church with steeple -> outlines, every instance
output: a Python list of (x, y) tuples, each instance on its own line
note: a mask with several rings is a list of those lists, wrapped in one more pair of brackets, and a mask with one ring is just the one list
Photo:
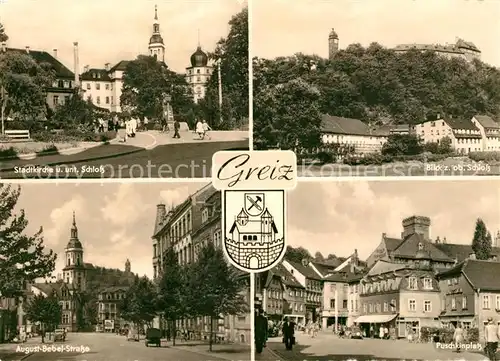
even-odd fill
[[(81, 83), (81, 88), (84, 99), (89, 100), (97, 107), (113, 112), (123, 112), (120, 101), (123, 84), (123, 77), (130, 60), (121, 60), (112, 67), (110, 63), (106, 63), (103, 68), (91, 68), (88, 65), (84, 66), (83, 71), (80, 77)], [(209, 63), (209, 58), (206, 52), (202, 50), (198, 33), (198, 46), (190, 58), (190, 64), (186, 69), (185, 77), (187, 82), (192, 91), (194, 100), (196, 102), (205, 97), (206, 87), (208, 82), (213, 71), (213, 67)], [(161, 31), (158, 13), (158, 8), (155, 4), (151, 35), (150, 34), (149, 40), (144, 48), (145, 54), (153, 57), (167, 66), (167, 59), (166, 46)]]
[(64, 282), (72, 286), (75, 290), (85, 291), (86, 285), (86, 271), (83, 256), (84, 253), (82, 244), (79, 239), (75, 213), (73, 211), (73, 219), (70, 234), (70, 238), (65, 250), (65, 266), (63, 269), (63, 282)]

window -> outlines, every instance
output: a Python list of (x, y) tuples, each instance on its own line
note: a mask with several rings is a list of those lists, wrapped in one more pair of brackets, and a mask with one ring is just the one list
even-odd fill
[(197, 82), (200, 82), (201, 81), (201, 77), (198, 76), (197, 78)]
[(200, 74), (201, 70), (199, 69), (197, 69), (196, 73), (199, 74)]
[[(467, 298), (468, 297), (464, 296), (462, 298), (462, 308), (463, 310), (467, 309), (468, 305), (467, 307)], [(497, 304), (498, 306), (499, 299), (497, 295)]]
[(351, 300), (351, 312), (355, 311), (354, 310), (354, 300)]
[(54, 96), (53, 99), (53, 103), (54, 105), (58, 105), (59, 103), (59, 96)]
[(363, 313), (366, 314), (367, 312), (367, 304), (365, 303), (363, 303)]
[(496, 301), (495, 308), (496, 310), (500, 310), (500, 295), (497, 295), (496, 297)]
[(384, 306), (383, 310), (384, 312), (388, 312), (388, 303), (386, 302), (384, 302)]
[(62, 319), (62, 323), (65, 324), (69, 324), (69, 315), (67, 314), (63, 314)]
[(393, 313), (396, 309), (396, 300), (394, 299), (392, 299), (390, 303), (391, 310)]
[(429, 300), (424, 300), (424, 312), (431, 312), (431, 301)]
[(348, 301), (347, 300), (343, 300), (343, 304), (342, 307), (343, 309), (347, 309), (348, 307)]
[(456, 310), (456, 301), (455, 297), (452, 297), (451, 300), (451, 306), (452, 310)]
[(100, 104), (100, 96), (97, 96), (96, 99), (96, 103), (99, 104)]
[(423, 282), (424, 284), (424, 289), (429, 290), (433, 289), (432, 288), (432, 279), (428, 278), (424, 278)]
[(108, 90), (109, 90), (110, 85), (109, 84), (105, 84), (105, 89)]
[(97, 83), (95, 84), (96, 90), (100, 90), (100, 83)]
[(408, 288), (411, 290), (417, 290), (417, 278), (415, 277), (409, 277), (408, 282)]
[(106, 104), (110, 104), (110, 97), (108, 96), (106, 96), (105, 100)]
[(376, 306), (376, 312), (379, 313), (381, 312), (381, 303), (377, 303)]
[(332, 283), (331, 285), (330, 283), (330, 290), (331, 292), (335, 292), (336, 290), (336, 284)]
[(483, 309), (489, 309), (490, 307), (490, 296), (488, 295), (483, 295)]
[(91, 89), (91, 85), (92, 84), (88, 83), (86, 85), (87, 90), (90, 90)]
[(408, 302), (408, 310), (414, 312), (416, 311), (416, 300), (414, 299), (410, 299)]
[(373, 313), (373, 304), (370, 303), (368, 307), (369, 311), (369, 313)]
[(335, 309), (336, 303), (335, 305), (336, 300), (334, 299), (330, 299), (330, 309)]

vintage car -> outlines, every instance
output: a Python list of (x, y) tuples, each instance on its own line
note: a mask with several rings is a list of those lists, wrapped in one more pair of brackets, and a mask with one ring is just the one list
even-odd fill
[(148, 346), (152, 344), (158, 347), (161, 347), (161, 332), (159, 329), (155, 328), (150, 328), (146, 331), (145, 344), (147, 348)]
[(361, 328), (357, 326), (352, 326), (351, 329), (350, 327), (346, 333), (348, 333), (348, 337), (352, 339), (363, 339), (363, 334)]
[(54, 342), (56, 342), (60, 341), (64, 342), (66, 337), (66, 331), (63, 329), (56, 329), (54, 332)]

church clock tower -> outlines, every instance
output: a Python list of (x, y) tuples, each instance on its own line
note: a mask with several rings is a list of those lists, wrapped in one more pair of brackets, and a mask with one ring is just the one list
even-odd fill
[(86, 283), (85, 266), (83, 260), (83, 247), (78, 237), (78, 229), (76, 223), (75, 213), (73, 211), (73, 220), (70, 235), (70, 239), (65, 250), (65, 266), (63, 269), (64, 282), (70, 287), (84, 292)]
[(150, 38), (149, 42), (148, 51), (149, 55), (155, 57), (158, 61), (165, 62), (165, 47), (163, 39), (160, 32), (160, 25), (158, 19), (157, 11), (157, 7), (155, 4), (155, 13), (153, 27), (153, 32)]

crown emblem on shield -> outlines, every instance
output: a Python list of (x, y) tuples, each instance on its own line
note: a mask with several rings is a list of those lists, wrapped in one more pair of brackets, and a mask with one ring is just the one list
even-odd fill
[(224, 244), (226, 252), (231, 261), (239, 268), (250, 272), (261, 271), (273, 267), (284, 255), (285, 247), (284, 230), (285, 226), (284, 197), (284, 191), (269, 191), (261, 192), (239, 191), (225, 191), (225, 240)]

